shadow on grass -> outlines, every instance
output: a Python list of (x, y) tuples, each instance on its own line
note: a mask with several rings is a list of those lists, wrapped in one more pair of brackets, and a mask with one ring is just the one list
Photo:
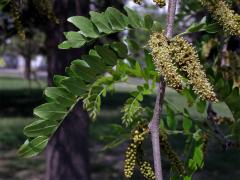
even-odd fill
[(14, 117), (15, 116), (32, 116), (33, 109), (37, 106), (43, 103), (44, 101), (42, 89), (31, 89), (33, 90), (25, 89), (19, 89), (17, 90), (0, 90), (0, 107), (1, 111), (0, 112), (0, 116)]
[[(43, 89), (29, 89), (25, 88), (27, 89), (5, 90), (0, 90), (0, 116), (14, 117), (15, 116), (27, 116), (31, 117), (34, 108), (46, 102), (44, 98), (43, 91)], [(106, 98), (103, 99), (102, 103), (102, 107), (105, 108), (112, 110), (124, 105), (125, 101), (130, 97), (128, 93), (124, 92), (117, 92), (112, 95), (108, 94)], [(143, 104), (147, 104), (152, 103), (154, 98), (149, 96), (150, 97), (145, 98)]]

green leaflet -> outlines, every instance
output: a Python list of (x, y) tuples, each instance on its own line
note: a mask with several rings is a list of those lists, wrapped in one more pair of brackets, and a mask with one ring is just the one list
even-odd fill
[(70, 31), (71, 32), (67, 32), (65, 36), (68, 41), (69, 46), (73, 48), (75, 48), (83, 46), (87, 41), (87, 40), (83, 35), (78, 32)]
[(81, 95), (85, 94), (87, 88), (85, 83), (84, 83), (82, 79), (74, 77), (69, 77), (71, 78), (68, 78), (64, 80), (62, 80), (61, 84), (70, 92), (76, 95), (77, 96), (83, 96)]
[(149, 15), (145, 15), (144, 18), (144, 27), (147, 29), (151, 29), (153, 26), (153, 20), (151, 16)]
[(61, 105), (57, 103), (55, 103), (51, 102), (53, 103), (48, 103), (41, 105), (38, 107), (34, 109), (34, 115), (35, 115), (40, 118), (46, 120), (50, 119), (53, 120), (58, 120), (62, 119), (65, 115), (67, 111), (65, 106), (62, 103)]
[(58, 75), (54, 75), (53, 82), (55, 86), (61, 86), (61, 82), (66, 79), (68, 78), (65, 76)]
[(184, 108), (183, 122), (182, 123), (183, 129), (185, 133), (189, 133), (192, 127), (192, 119), (191, 121), (190, 116), (187, 110), (185, 109)]
[(80, 78), (86, 82), (93, 82), (95, 80), (96, 76), (96, 74), (93, 69), (90, 68), (90, 67), (85, 61), (81, 60), (74, 60), (71, 65), (70, 67), (73, 72), (74, 72), (76, 76)]
[[(72, 48), (71, 45), (72, 44), (68, 41), (64, 41), (58, 45), (58, 48), (61, 49), (68, 49)], [(80, 45), (79, 47), (81, 47)]]
[(84, 107), (89, 113), (90, 117), (94, 120), (96, 119), (97, 115), (100, 111), (101, 101), (101, 96), (107, 95), (106, 94), (107, 90), (108, 89), (104, 87), (100, 87), (96, 86), (98, 87), (92, 87), (91, 89), (84, 99)]
[(143, 112), (143, 107), (142, 109), (141, 102), (143, 101), (143, 97), (144, 95), (148, 95), (152, 93), (152, 89), (150, 88), (148, 84), (143, 84), (145, 85), (139, 86), (136, 88), (138, 89), (130, 94), (133, 96), (128, 99), (127, 100), (122, 110), (120, 111), (123, 113), (122, 120), (125, 125), (128, 126), (135, 120), (140, 117), (142, 112)]
[(82, 16), (75, 16), (68, 18), (68, 21), (75, 25), (76, 27), (80, 29), (82, 34), (87, 37), (94, 38), (98, 38), (99, 36), (99, 34), (96, 28), (92, 22), (87, 18)]
[(192, 137), (193, 145), (192, 153), (190, 159), (189, 159), (187, 164), (188, 168), (187, 172), (187, 176), (184, 177), (184, 180), (191, 179), (192, 179), (192, 177), (193, 173), (197, 171), (198, 169), (202, 169), (204, 165), (204, 161), (203, 144), (204, 146), (203, 137), (203, 132), (199, 129), (194, 133)]
[(90, 13), (91, 17), (91, 20), (95, 25), (100, 33), (104, 33), (108, 34), (113, 33), (113, 31), (110, 24), (109, 24), (108, 20), (105, 15), (105, 13), (100, 13), (91, 11)]
[(170, 107), (168, 104), (166, 108), (167, 108), (167, 124), (170, 129), (175, 130), (177, 129), (177, 120), (175, 118), (174, 112)]
[(124, 30), (128, 25), (128, 18), (118, 10), (114, 8), (110, 7), (105, 11), (105, 14), (108, 19), (108, 23), (109, 22), (113, 30), (120, 31)]
[(51, 100), (48, 100), (54, 102), (54, 101), (60, 104), (65, 104), (66, 106), (70, 106), (76, 101), (77, 97), (67, 91), (65, 88), (57, 87), (49, 87), (47, 88), (46, 88), (44, 92), (45, 96), (49, 98)]
[(82, 59), (86, 62), (88, 63), (92, 70), (93, 69), (96, 73), (103, 74), (101, 73), (105, 72), (106, 68), (106, 66), (102, 60), (102, 59), (96, 56), (90, 55), (85, 55), (81, 57), (83, 58)]
[(111, 44), (111, 48), (116, 51), (118, 56), (124, 59), (125, 58), (128, 56), (128, 50), (125, 44), (119, 42), (115, 42)]
[(35, 156), (45, 148), (48, 142), (48, 138), (45, 136), (39, 136), (34, 139), (32, 140), (31, 141), (27, 140), (25, 142), (20, 148), (18, 152), (20, 156), (28, 158)]
[(36, 137), (41, 136), (45, 135), (43, 136), (48, 136), (52, 134), (56, 129), (58, 126), (58, 122), (56, 121), (46, 120), (48, 121), (44, 120), (38, 120), (32, 123), (33, 124), (27, 125), (24, 129), (24, 134), (29, 137)]
[(112, 51), (112, 50), (105, 46), (96, 46), (95, 49), (98, 54), (102, 57), (104, 62), (108, 65), (114, 65), (115, 62), (117, 58), (116, 54)]
[(104, 77), (99, 78), (95, 83), (91, 85), (88, 93), (84, 96), (83, 105), (85, 109), (89, 112), (90, 117), (94, 120), (96, 119), (97, 115), (100, 111), (101, 102), (101, 98), (106, 96), (107, 91), (111, 89), (113, 85), (118, 79), (116, 79), (112, 76), (106, 76), (108, 77), (102, 76)]
[(143, 23), (143, 21), (139, 15), (138, 16), (137, 12), (127, 7), (124, 7), (124, 8), (127, 13), (129, 21), (129, 24), (134, 28), (141, 28)]

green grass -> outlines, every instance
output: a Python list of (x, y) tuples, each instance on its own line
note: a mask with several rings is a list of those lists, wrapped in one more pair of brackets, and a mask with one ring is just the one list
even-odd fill
[(0, 117), (0, 149), (13, 149), (17, 148), (23, 143), (25, 138), (22, 131), (25, 125), (26, 125), (32, 121), (32, 118), (17, 117), (13, 118), (8, 118)]
[[(18, 77), (12, 77), (0, 76), (0, 90), (10, 90), (15, 89), (13, 90), (24, 89), (28, 89), (30, 88), (29, 83), (28, 81), (22, 78)], [(38, 89), (40, 88), (38, 84), (34, 81), (32, 81), (31, 84), (31, 89)], [(39, 81), (42, 89), (44, 87), (46, 86), (46, 81), (41, 80)]]
[(32, 87), (30, 88), (27, 81), (21, 78), (15, 77), (0, 77), (0, 109), (1, 109), (0, 113), (0, 117), (2, 116), (4, 117), (27, 116), (31, 117), (33, 108), (39, 105), (44, 102), (43, 93), (43, 87), (47, 84), (42, 81), (41, 80), (42, 88), (38, 87), (36, 83), (33, 82)]

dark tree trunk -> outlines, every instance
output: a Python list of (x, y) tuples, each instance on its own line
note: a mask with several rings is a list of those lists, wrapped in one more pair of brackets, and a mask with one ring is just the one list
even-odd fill
[(25, 56), (25, 63), (24, 76), (26, 79), (30, 81), (31, 79), (31, 57), (27, 56)]
[(88, 115), (83, 111), (81, 102), (74, 109), (72, 113), (66, 118), (50, 142), (47, 151), (47, 165), (46, 180), (86, 180), (90, 179), (89, 176), (89, 167), (88, 163), (89, 161), (88, 148), (87, 150), (88, 144), (88, 123), (86, 120), (88, 119)]
[[(82, 108), (81, 102), (79, 102), (70, 114), (63, 122), (60, 127), (49, 142), (46, 153), (47, 163), (46, 180), (86, 180), (90, 179), (89, 172), (89, 163), (88, 140), (88, 131), (89, 119), (87, 113)], [(79, 58), (82, 53), (86, 52), (86, 50), (61, 50), (57, 49), (57, 45), (64, 40), (63, 32), (71, 30), (70, 27), (66, 20), (68, 17), (76, 15), (87, 15), (89, 10), (89, 0), (56, 0), (54, 8), (57, 16), (60, 20), (60, 25), (49, 25), (46, 29), (48, 30), (46, 43), (48, 59), (48, 79), (49, 85), (52, 85), (52, 79), (54, 74), (65, 74), (65, 67), (69, 65), (72, 60)]]

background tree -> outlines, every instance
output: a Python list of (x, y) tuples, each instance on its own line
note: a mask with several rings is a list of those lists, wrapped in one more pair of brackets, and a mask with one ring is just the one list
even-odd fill
[[(89, 121), (87, 113), (82, 108), (82, 104), (80, 101), (66, 119), (66, 120), (59, 128), (49, 143), (47, 150), (47, 166), (46, 179), (53, 180), (76, 179), (90, 179), (88, 140), (88, 131)], [(59, 25), (50, 23), (45, 29), (48, 38), (47, 38), (46, 42), (48, 61), (48, 80), (49, 84), (52, 84), (53, 75), (56, 74), (62, 75), (65, 73), (65, 69), (73, 59), (75, 59), (81, 55), (87, 51), (84, 49), (80, 50), (73, 50), (69, 53), (63, 50), (58, 50), (58, 44), (64, 39), (62, 32), (65, 31), (70, 31), (72, 27), (67, 23), (66, 19), (71, 16), (78, 15), (86, 16), (89, 11), (89, 1), (80, 1), (78, 0), (60, 1), (59, 0), (55, 2), (54, 8), (56, 15), (59, 19)]]

